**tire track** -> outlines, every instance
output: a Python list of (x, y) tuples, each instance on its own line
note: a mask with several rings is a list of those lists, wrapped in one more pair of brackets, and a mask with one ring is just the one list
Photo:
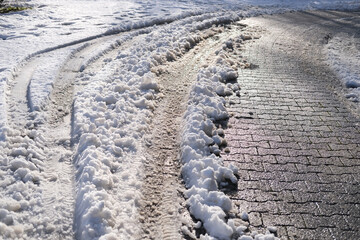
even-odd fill
[(180, 174), (180, 138), (182, 118), (187, 106), (187, 100), (190, 89), (196, 79), (199, 70), (203, 67), (210, 64), (215, 58), (215, 51), (221, 48), (223, 43), (230, 38), (238, 35), (237, 26), (231, 25), (228, 29), (224, 30), (214, 36), (210, 35), (182, 58), (175, 62), (171, 62), (161, 68), (167, 67), (165, 73), (161, 74), (158, 81), (162, 87), (161, 92), (165, 96), (160, 100), (159, 105), (154, 114), (155, 117), (151, 127), (152, 133), (146, 137), (148, 143), (146, 156), (147, 160), (145, 167), (146, 174), (143, 187), (143, 198), (140, 211), (143, 233), (143, 239), (183, 239), (185, 238), (180, 231), (182, 224), (182, 218), (192, 219), (184, 206), (184, 198), (182, 195), (184, 188)]
[[(72, 107), (74, 96), (88, 82), (82, 75), (84, 59), (89, 56), (106, 40), (117, 38), (116, 34), (95, 39), (91, 38), (80, 50), (69, 57), (59, 71), (46, 105), (42, 111), (30, 111), (29, 84), (33, 74), (42, 60), (58, 49), (48, 49), (37, 53), (22, 66), (14, 80), (7, 99), (8, 113), (8, 120), (14, 141), (19, 141), (19, 135), (23, 138), (30, 138), (39, 151), (26, 155), (26, 160), (35, 164), (40, 175), (39, 179), (33, 177), (32, 181), (36, 186), (32, 189), (37, 198), (37, 202), (34, 206), (31, 214), (24, 214), (24, 221), (31, 220), (33, 225), (37, 229), (27, 229), (27, 236), (35, 238), (57, 239), (73, 239), (77, 232), (76, 225), (74, 226), (74, 212), (76, 212), (75, 171), (73, 164), (74, 153), (73, 148), (77, 143), (78, 139), (73, 134)], [(180, 61), (169, 64), (170, 71), (162, 75), (159, 80), (164, 90), (164, 97), (160, 103), (153, 120), (152, 133), (148, 136), (154, 140), (147, 153), (149, 161), (145, 164), (145, 169), (149, 173), (146, 177), (143, 190), (144, 202), (140, 211), (143, 218), (144, 238), (158, 239), (156, 238), (174, 239), (181, 238), (180, 230), (181, 224), (179, 212), (180, 208), (184, 209), (180, 204), (183, 200), (178, 192), (183, 188), (179, 174), (179, 131), (185, 102), (191, 83), (195, 79), (199, 69), (215, 57), (214, 53), (234, 32), (226, 31), (213, 38), (209, 38), (214, 34), (208, 34), (207, 39), (189, 53)], [(90, 61), (91, 65), (83, 73), (91, 75), (103, 68), (104, 60), (108, 58), (116, 58), (117, 51), (121, 48), (125, 49), (131, 45), (130, 38), (118, 48), (111, 49), (101, 57)], [(69, 43), (60, 47), (75, 47)], [(147, 32), (144, 30), (135, 37)]]
[[(30, 211), (36, 212), (40, 219), (44, 218), (44, 222), (35, 225), (43, 225), (43, 229), (26, 232), (30, 236), (37, 237), (41, 236), (47, 239), (74, 239), (75, 230), (73, 226), (75, 203), (75, 173), (73, 163), (73, 147), (76, 142), (72, 135), (72, 105), (75, 93), (81, 90), (87, 83), (80, 78), (84, 62), (88, 56), (92, 56), (94, 51), (100, 48), (104, 41), (115, 41), (123, 34), (108, 36), (90, 41), (83, 46), (78, 45), (79, 50), (67, 58), (64, 64), (59, 70), (46, 104), (43, 111), (30, 111), (30, 101), (29, 90), (32, 77), (42, 63), (42, 59), (50, 59), (51, 52), (40, 54), (30, 59), (22, 66), (14, 77), (13, 84), (9, 86), (9, 93), (7, 97), (9, 132), (9, 143), (13, 144), (19, 141), (18, 135), (25, 139), (30, 138), (34, 140), (33, 144), (43, 151), (27, 156), (28, 161), (38, 163), (38, 170), (41, 176), (37, 183), (38, 186), (35, 195), (41, 194), (40, 209)], [(117, 47), (113, 47), (96, 59), (87, 61), (89, 70), (95, 73), (103, 67), (105, 58), (116, 58), (117, 50), (127, 47), (131, 44), (126, 42)], [(16, 157), (17, 153), (12, 155)]]

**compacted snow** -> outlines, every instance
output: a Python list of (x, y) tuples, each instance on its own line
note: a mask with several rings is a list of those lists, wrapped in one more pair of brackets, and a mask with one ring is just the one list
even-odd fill
[[(55, 1), (36, 0), (27, 2), (32, 8), (28, 10), (0, 15), (0, 238), (11, 239), (139, 239), (142, 233), (137, 209), (141, 207), (142, 191), (146, 145), (144, 136), (148, 131), (156, 104), (162, 97), (161, 86), (153, 69), (178, 59), (204, 39), (217, 33), (203, 34), (214, 26), (236, 21), (243, 17), (266, 13), (274, 13), (293, 9), (344, 8), (349, 9), (360, 7), (358, 1), (249, 1), (123, 1)], [(224, 106), (224, 96), (236, 93), (240, 86), (232, 82), (238, 77), (226, 50), (242, 42), (239, 37), (225, 41), (222, 49), (218, 49), (213, 63), (199, 70), (197, 79), (191, 87), (184, 117), (180, 147), (182, 168), (181, 172), (186, 188), (184, 196), (191, 215), (201, 221), (197, 227), (206, 229), (201, 239), (275, 239), (271, 233), (245, 236), (245, 228), (227, 216), (233, 210), (231, 200), (220, 190), (237, 182), (237, 170), (234, 166), (224, 167), (219, 156), (220, 149), (226, 142), (218, 122), (229, 117)], [(333, 37), (328, 47), (329, 60), (344, 81), (345, 85), (353, 89), (348, 96), (354, 101), (358, 101), (360, 79), (358, 70), (359, 56), (353, 55), (351, 37), (345, 42)], [(182, 232), (189, 236), (193, 235), (185, 227)]]

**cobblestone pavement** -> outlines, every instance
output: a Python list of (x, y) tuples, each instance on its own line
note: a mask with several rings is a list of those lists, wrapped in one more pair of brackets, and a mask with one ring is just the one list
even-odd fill
[(239, 70), (239, 82), (242, 88), (240, 98), (232, 97), (228, 99), (228, 108), (232, 116), (229, 121), (229, 126), (225, 133), (229, 145), (230, 153), (222, 155), (226, 162), (235, 164), (240, 170), (240, 178), (237, 192), (230, 195), (241, 211), (245, 211), (249, 214), (251, 230), (255, 230), (270, 226), (276, 226), (278, 236), (283, 239), (360, 239), (360, 190), (359, 186), (360, 176), (360, 118), (349, 110), (352, 106), (343, 99), (338, 81), (325, 64), (321, 51), (329, 33), (348, 31), (359, 36), (360, 28), (355, 29), (354, 24), (359, 22), (359, 13), (323, 12), (301, 12), (246, 19), (243, 23), (256, 30), (261, 39), (248, 41), (244, 54), (252, 65), (250, 69)]

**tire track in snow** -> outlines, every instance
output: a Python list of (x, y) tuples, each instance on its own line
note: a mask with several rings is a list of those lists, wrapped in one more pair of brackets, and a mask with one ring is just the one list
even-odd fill
[[(30, 101), (29, 93), (30, 83), (32, 76), (41, 62), (41, 58), (49, 58), (46, 53), (29, 60), (20, 70), (14, 80), (15, 83), (8, 99), (8, 105), (15, 104), (9, 110), (9, 117), (8, 121), (11, 128), (19, 130), (23, 136), (29, 135), (29, 131), (36, 132), (40, 132), (44, 141), (38, 144), (44, 149), (44, 154), (43, 165), (40, 171), (44, 177), (40, 182), (39, 187), (42, 197), (41, 208), (42, 206), (41, 215), (48, 218), (46, 220), (51, 223), (45, 231), (49, 239), (73, 239), (72, 223), (74, 204), (74, 172), (72, 162), (72, 150), (70, 146), (71, 139), (70, 130), (70, 110), (73, 92), (73, 81), (77, 75), (76, 71), (69, 72), (66, 66), (77, 65), (76, 53), (59, 72), (58, 79), (67, 81), (56, 81), (50, 99), (53, 99), (48, 103), (46, 114), (50, 121), (36, 121), (38, 113), (30, 111), (29, 103)], [(62, 99), (55, 97), (61, 91)], [(60, 102), (62, 106), (58, 106)]]
[(143, 197), (140, 212), (144, 239), (185, 239), (180, 232), (184, 219), (191, 219), (184, 203), (184, 198), (181, 193), (185, 190), (180, 174), (181, 161), (180, 160), (180, 138), (182, 118), (187, 106), (187, 100), (190, 89), (197, 77), (198, 71), (204, 66), (208, 65), (215, 57), (215, 51), (219, 49), (225, 41), (234, 36), (236, 32), (227, 30), (214, 36), (210, 35), (182, 58), (175, 62), (171, 62), (163, 66), (156, 70), (161, 72), (163, 68), (167, 68), (165, 72), (159, 76), (159, 82), (161, 86), (161, 91), (164, 95), (155, 111), (153, 122), (151, 127), (152, 133), (146, 137), (148, 148), (146, 156), (145, 170), (146, 174), (143, 187)]
[[(43, 230), (36, 230), (31, 233), (27, 232), (28, 236), (39, 237), (44, 237), (43, 231), (46, 235), (46, 239), (73, 239), (75, 230), (73, 225), (75, 202), (75, 173), (73, 163), (73, 158), (72, 119), (72, 103), (75, 92), (79, 91), (86, 83), (79, 78), (79, 73), (84, 70), (84, 59), (90, 71), (95, 72), (103, 67), (104, 58), (115, 58), (119, 47), (126, 44), (115, 43), (121, 46), (113, 46), (94, 59), (86, 60), (88, 56), (93, 57), (95, 51), (100, 48), (105, 40), (116, 41), (119, 35), (114, 35), (103, 37), (89, 42), (68, 58), (59, 70), (43, 113), (30, 110), (30, 83), (34, 74), (42, 63), (42, 58), (49, 59), (49, 53), (43, 53), (27, 60), (18, 71), (14, 77), (13, 84), (9, 86), (9, 93), (7, 97), (9, 132), (10, 143), (20, 140), (11, 140), (20, 134), (24, 138), (34, 139), (34, 144), (43, 150), (41, 159), (35, 161), (41, 163), (38, 170), (41, 174), (41, 178), (33, 182), (39, 186), (36, 191), (41, 195), (40, 205), (34, 215), (40, 215), (39, 219), (43, 218), (44, 222), (35, 225), (44, 225)], [(27, 160), (31, 162), (38, 156), (28, 155)], [(16, 158), (17, 153), (12, 156)]]
[[(16, 139), (20, 142), (24, 141), (28, 138), (33, 140), (26, 145), (23, 153), (11, 154), (15, 159), (24, 154), (26, 160), (35, 163), (41, 176), (36, 181), (32, 180), (38, 187), (35, 188), (35, 198), (39, 198), (33, 208), (28, 210), (39, 217), (38, 223), (33, 223), (35, 228), (36, 225), (43, 225), (43, 229), (30, 230), (26, 231), (26, 235), (34, 237), (42, 236), (44, 231), (46, 235), (46, 239), (72, 239), (72, 232), (73, 192), (73, 173), (71, 157), (72, 154), (70, 146), (70, 130), (65, 126), (52, 126), (46, 122), (44, 116), (40, 116), (40, 112), (32, 112), (29, 107), (30, 99), (29, 92), (31, 77), (42, 63), (42, 58), (49, 58), (49, 54), (43, 54), (28, 60), (18, 72), (13, 81), (14, 85), (10, 88), (10, 92), (7, 99), (8, 113), (8, 121), (10, 128), (9, 140), (10, 144), (16, 142), (11, 138), (18, 139), (17, 132), (21, 133), (22, 140)], [(30, 153), (30, 151), (35, 145), (39, 148)], [(25, 216), (29, 222), (33, 221), (32, 217)], [(16, 167), (16, 171), (20, 169), (22, 167)], [(36, 210), (38, 204), (41, 209)], [(28, 181), (23, 179), (24, 182)]]
[[(63, 228), (59, 232), (59, 239), (73, 239), (76, 229), (73, 229), (73, 223), (75, 207), (75, 172), (73, 164), (73, 137), (71, 133), (72, 129), (72, 106), (74, 94), (82, 88), (79, 83), (79, 75), (84, 59), (99, 47), (103, 39), (90, 42), (89, 45), (73, 55), (67, 60), (61, 69), (57, 78), (53, 85), (52, 91), (49, 97), (49, 101), (46, 107), (48, 118), (46, 123), (48, 131), (47, 134), (48, 138), (52, 140), (52, 145), (48, 146), (49, 149), (54, 149), (55, 153), (52, 158), (49, 158), (49, 162), (45, 171), (49, 171), (49, 174), (53, 173), (57, 173), (57, 181), (53, 183), (49, 182), (46, 184), (43, 191), (44, 195), (44, 204), (46, 215), (56, 217), (59, 219), (56, 223)], [(57, 207), (53, 208), (54, 201)], [(92, 64), (96, 65), (97, 60)], [(97, 59), (102, 61), (102, 58)]]
[(9, 101), (7, 112), (11, 114), (8, 114), (8, 116), (11, 119), (17, 119), (17, 121), (7, 121), (15, 128), (19, 128), (24, 127), (19, 125), (27, 120), (28, 116), (27, 115), (28, 110), (27, 101), (28, 103), (27, 94), (27, 90), (30, 78), (32, 77), (35, 68), (37, 64), (37, 58), (33, 59), (35, 60), (29, 62), (24, 66), (20, 72), (15, 75), (16, 82), (11, 88), (11, 95)]
[[(35, 66), (40, 63), (40, 59), (52, 51), (58, 48), (37, 53), (27, 60), (23, 67), (26, 71), (19, 71), (19, 75), (23, 74), (25, 80), (20, 82), (15, 80), (15, 87), (12, 89), (18, 89), (19, 91), (12, 91), (7, 100), (9, 106), (13, 99), (18, 99), (21, 105), (20, 111), (13, 110), (15, 107), (9, 109), (9, 117), (8, 122), (15, 122), (14, 119), (20, 120), (14, 115), (23, 116), (19, 124), (10, 125), (14, 128), (13, 135), (19, 137), (18, 132), (24, 130), (21, 136), (33, 139), (35, 143), (41, 151), (40, 153), (34, 152), (35, 156), (19, 151), (23, 155), (28, 155), (26, 160), (31, 162), (35, 160), (39, 165), (38, 170), (41, 176), (32, 178), (33, 183), (41, 187), (34, 187), (32, 190), (36, 196), (38, 202), (34, 204), (34, 214), (26, 214), (25, 219), (32, 219), (31, 215), (36, 215), (39, 220), (33, 221), (33, 227), (38, 228), (32, 231), (30, 227), (26, 230), (29, 237), (43, 237), (44, 233), (51, 239), (61, 239), (72, 238), (77, 229), (72, 229), (74, 206), (74, 173), (72, 163), (73, 154), (72, 149), (71, 142), (77, 143), (77, 140), (71, 140), (71, 104), (75, 85), (77, 84), (75, 80), (80, 65), (78, 61), (84, 53), (89, 54), (92, 49), (96, 49), (95, 44), (93, 47), (84, 49), (67, 60), (69, 61), (60, 71), (58, 79), (54, 83), (53, 90), (50, 96), (50, 101), (45, 109), (47, 109), (46, 116), (43, 118), (35, 113), (28, 113), (29, 103), (29, 84), (31, 73)], [(173, 199), (170, 193), (169, 198), (164, 197), (166, 204)], [(205, 19), (205, 17), (188, 20), (195, 21)], [(93, 41), (100, 43), (104, 38)], [(90, 70), (96, 73), (96, 67)], [(79, 81), (79, 85), (87, 83)], [(61, 169), (60, 174), (58, 173), (57, 169)], [(226, 21), (225, 20), (217, 20), (217, 22)], [(199, 27), (206, 28), (206, 25)], [(161, 217), (167, 214), (160, 214)], [(59, 200), (59, 196), (64, 198)], [(99, 69), (103, 66), (98, 65)], [(68, 187), (65, 190), (64, 185)], [(22, 128), (25, 124), (26, 128)]]
[[(151, 28), (155, 26), (159, 26), (169, 24), (180, 19), (185, 19), (194, 17), (198, 17), (198, 20), (204, 18), (203, 13), (194, 11), (194, 12), (185, 13), (179, 16), (169, 16), (168, 18), (160, 19), (154, 19), (147, 21), (137, 23), (129, 24), (114, 29), (110, 29), (104, 33), (91, 36), (70, 42), (69, 42), (52, 47), (49, 47), (38, 51), (26, 57), (23, 62), (21, 62), (17, 68), (15, 68), (14, 78), (22, 80), (18, 81), (12, 81), (8, 90), (13, 92), (14, 94), (11, 95), (9, 103), (15, 101), (21, 105), (22, 112), (25, 112), (25, 108), (23, 104), (26, 103), (29, 105), (29, 101), (25, 101), (21, 98), (26, 87), (28, 91), (28, 87), (31, 76), (33, 73), (32, 69), (33, 69), (41, 62), (36, 62), (39, 58), (46, 55), (46, 54), (54, 52), (60, 49), (63, 49), (74, 46), (94, 42), (99, 42), (99, 43), (103, 40), (111, 38), (125, 33), (144, 30)], [(9, 107), (6, 112), (14, 113), (9, 116), (13, 119), (17, 119), (24, 114), (16, 115), (16, 111), (12, 111), (15, 107)], [(89, 64), (92, 62), (91, 58), (87, 64)], [(83, 66), (80, 66), (80, 71), (82, 71)], [(26, 93), (27, 99), (28, 97), (28, 93)], [(19, 107), (17, 104), (16, 106), (18, 109)], [(15, 106), (11, 104), (10, 104), (10, 106)], [(93, 59), (94, 61), (98, 59)], [(9, 96), (6, 98), (9, 99)]]

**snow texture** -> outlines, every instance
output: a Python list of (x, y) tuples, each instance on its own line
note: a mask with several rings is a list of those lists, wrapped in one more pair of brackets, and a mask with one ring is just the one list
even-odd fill
[[(78, 239), (90, 239), (115, 233), (121, 239), (130, 237), (139, 232), (137, 221), (136, 207), (140, 199), (141, 178), (143, 174), (141, 164), (145, 160), (141, 158), (143, 150), (142, 138), (148, 130), (149, 120), (152, 116), (152, 110), (156, 107), (152, 99), (155, 99), (160, 87), (155, 80), (155, 76), (151, 71), (151, 66), (156, 66), (175, 59), (180, 56), (201, 39), (193, 39), (189, 33), (208, 28), (217, 23), (227, 22), (237, 19), (238, 15), (232, 15), (225, 17), (220, 17), (216, 14), (205, 14), (184, 19), (162, 28), (155, 28), (141, 40), (125, 51), (119, 52), (117, 59), (108, 64), (94, 77), (90, 80), (84, 91), (78, 93), (74, 105), (74, 134), (79, 140), (75, 157), (76, 169), (77, 194), (75, 223), (78, 230), (77, 235)], [(230, 174), (226, 169), (220, 168), (219, 174)], [(113, 192), (124, 192), (124, 196), (115, 194)], [(120, 214), (116, 209), (124, 209)]]
[(181, 147), (183, 167), (182, 168), (182, 174), (188, 189), (185, 193), (191, 214), (197, 219), (201, 220), (207, 232), (210, 236), (222, 239), (229, 239), (233, 233), (233, 229), (228, 225), (225, 219), (226, 215), (232, 208), (232, 204), (229, 198), (222, 192), (218, 191), (220, 184), (228, 179), (234, 184), (238, 181), (234, 174), (236, 169), (227, 168), (223, 166), (221, 159), (210, 153), (209, 146), (216, 144), (213, 138), (221, 138), (216, 134), (214, 122), (224, 120), (228, 117), (224, 104), (224, 99), (216, 95), (216, 84), (220, 84), (219, 80), (221, 72), (227, 74), (226, 70), (220, 69), (216, 67), (210, 67), (199, 73), (197, 81), (190, 94), (189, 101), (189, 107), (185, 114), (185, 122)]

